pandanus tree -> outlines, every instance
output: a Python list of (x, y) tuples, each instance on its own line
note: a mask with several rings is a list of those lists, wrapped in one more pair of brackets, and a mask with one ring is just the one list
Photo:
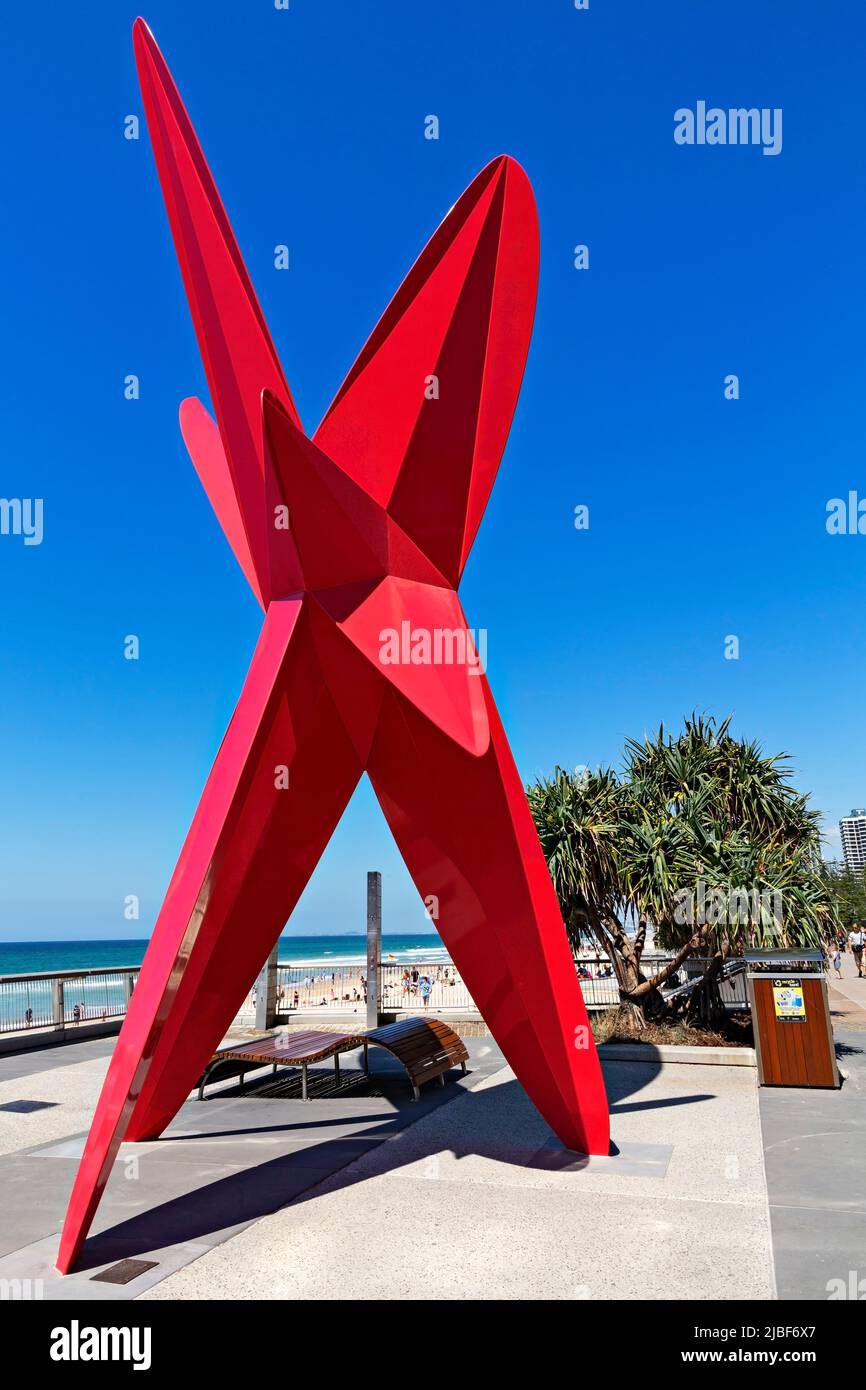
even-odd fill
[[(694, 715), (675, 736), (660, 728), (656, 737), (627, 741), (622, 772), (607, 769), (571, 774), (561, 768), (528, 788), (528, 798), (572, 945), (593, 947), (611, 960), (622, 999), (639, 1023), (677, 1007), (685, 1008), (691, 1021), (712, 1027), (723, 1012), (717, 984), (726, 958), (748, 946), (820, 946), (839, 925), (834, 899), (821, 866), (819, 815), (792, 785), (788, 755), (764, 756), (758, 744), (733, 737), (729, 721)], [(662, 988), (693, 954), (709, 958), (701, 985), (674, 1006), (663, 997)], [(649, 925), (655, 941), (672, 957), (659, 969), (643, 961)]]

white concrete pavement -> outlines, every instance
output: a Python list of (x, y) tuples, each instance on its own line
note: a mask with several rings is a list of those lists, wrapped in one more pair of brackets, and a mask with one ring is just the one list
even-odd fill
[[(457, 1299), (772, 1298), (774, 1291), (755, 1070), (741, 1067), (606, 1061), (616, 1153), (610, 1158), (585, 1160), (562, 1151), (489, 1039), (472, 1039), (473, 1065), (467, 1088), (431, 1110), (406, 1104), (401, 1073), (394, 1103), (345, 1100), (313, 1103), (247, 1098), (201, 1108), (188, 1102), (166, 1142), (123, 1148), (141, 1159), (138, 1183), (114, 1181), (100, 1215), (107, 1232), (119, 1221), (115, 1259), (125, 1252), (157, 1261), (143, 1298)], [(112, 1043), (106, 1040), (0, 1062), (0, 1172), (17, 1210), (3, 1240), (2, 1274), (45, 1276), (49, 1297), (97, 1296), (108, 1288), (91, 1282), (92, 1271), (56, 1290), (50, 1268), (68, 1183), (102, 1083)], [(350, 1134), (359, 1134), (359, 1157), (345, 1146)], [(326, 1172), (295, 1172), (296, 1166), (316, 1163)], [(33, 1213), (18, 1203), (30, 1191)], [(434, 1087), (427, 1105), (446, 1095)], [(331, 1160), (328, 1144), (344, 1146)], [(136, 1296), (134, 1283), (121, 1296)]]
[(608, 1159), (577, 1160), (560, 1149), (508, 1068), (363, 1156), (281, 1210), (260, 1220), (146, 1291), (146, 1299), (208, 1298), (347, 1299), (372, 1300), (421, 1299), (767, 1299), (775, 1296), (755, 1072), (740, 1068), (614, 1063), (606, 1066), (618, 1154)]

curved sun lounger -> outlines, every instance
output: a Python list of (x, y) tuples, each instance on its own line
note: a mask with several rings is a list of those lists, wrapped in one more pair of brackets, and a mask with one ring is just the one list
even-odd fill
[(420, 1085), (437, 1077), (443, 1086), (446, 1071), (458, 1065), (466, 1073), (467, 1049), (459, 1036), (446, 1024), (435, 1018), (406, 1018), (365, 1033), (345, 1034), (314, 1030), (270, 1036), (232, 1044), (215, 1052), (198, 1082), (198, 1098), (203, 1101), (205, 1085), (229, 1075), (239, 1075), (241, 1086), (246, 1071), (271, 1064), (275, 1073), (279, 1066), (300, 1067), (302, 1076), (302, 1100), (308, 1100), (308, 1065), (333, 1057), (337, 1082), (340, 1076), (339, 1059), (341, 1054), (364, 1047), (365, 1072), (368, 1068), (368, 1050), (370, 1045), (380, 1046), (397, 1058), (405, 1068), (416, 1100), (420, 1098)]

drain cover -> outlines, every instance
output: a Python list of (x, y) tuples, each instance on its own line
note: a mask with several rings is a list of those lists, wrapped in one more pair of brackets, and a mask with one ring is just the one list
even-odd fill
[(158, 1262), (147, 1261), (134, 1259), (127, 1259), (121, 1261), (98, 1274), (92, 1276), (91, 1281), (122, 1285), (127, 1284), (144, 1273), (156, 1267)]
[(28, 1113), (46, 1108), (54, 1108), (58, 1103), (49, 1102), (34, 1100), (19, 1100), (0, 1104), (0, 1111), (20, 1113)]

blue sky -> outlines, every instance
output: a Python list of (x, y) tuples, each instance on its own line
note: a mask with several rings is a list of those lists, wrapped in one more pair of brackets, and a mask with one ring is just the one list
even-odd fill
[[(617, 761), (624, 739), (695, 709), (734, 714), (737, 731), (795, 755), (798, 782), (829, 820), (866, 801), (864, 595), (865, 537), (826, 534), (827, 500), (865, 489), (862, 90), (866, 16), (850, 3), (734, 0), (722, 5), (650, 4), (441, 0), (432, 6), (387, 0), (292, 0), (288, 12), (267, 3), (153, 4), (144, 11), (178, 83), (219, 186), (305, 424), (310, 432), (415, 254), (480, 166), (503, 150), (524, 163), (540, 206), (542, 253), (539, 306), (524, 387), (503, 465), (460, 592), (471, 625), (488, 629), (488, 672), (525, 779), (554, 766)], [(5, 78), (0, 93), (5, 163), (2, 496), (44, 498), (44, 542), (0, 535), (4, 638), (0, 652), (0, 939), (140, 936), (149, 931), (255, 644), (261, 615), (211, 513), (180, 440), (176, 411), (183, 395), (208, 396), (147, 138), (124, 140), (124, 116), (142, 111), (129, 36), (135, 7), (49, 2), (4, 11)], [(362, 784), (291, 923), (304, 932), (362, 929), (366, 868), (383, 869), (386, 930), (418, 930), (423, 913), (368, 786)], [(697, 104), (783, 108), (783, 151), (675, 144), (673, 112)], [(290, 245), (291, 270), (273, 269), (274, 244)], [(123, 660), (125, 634), (140, 635), (141, 660)], [(124, 921), (123, 898), (140, 896), (141, 921)], [(125, 374), (140, 375), (140, 400), (123, 399)], [(573, 269), (575, 244), (590, 246), (590, 270)], [(740, 400), (724, 400), (726, 374), (740, 376)], [(725, 635), (740, 637), (740, 660), (724, 660)], [(590, 506), (589, 530), (574, 530), (575, 505)], [(424, 118), (439, 116), (440, 140), (424, 139)]]

